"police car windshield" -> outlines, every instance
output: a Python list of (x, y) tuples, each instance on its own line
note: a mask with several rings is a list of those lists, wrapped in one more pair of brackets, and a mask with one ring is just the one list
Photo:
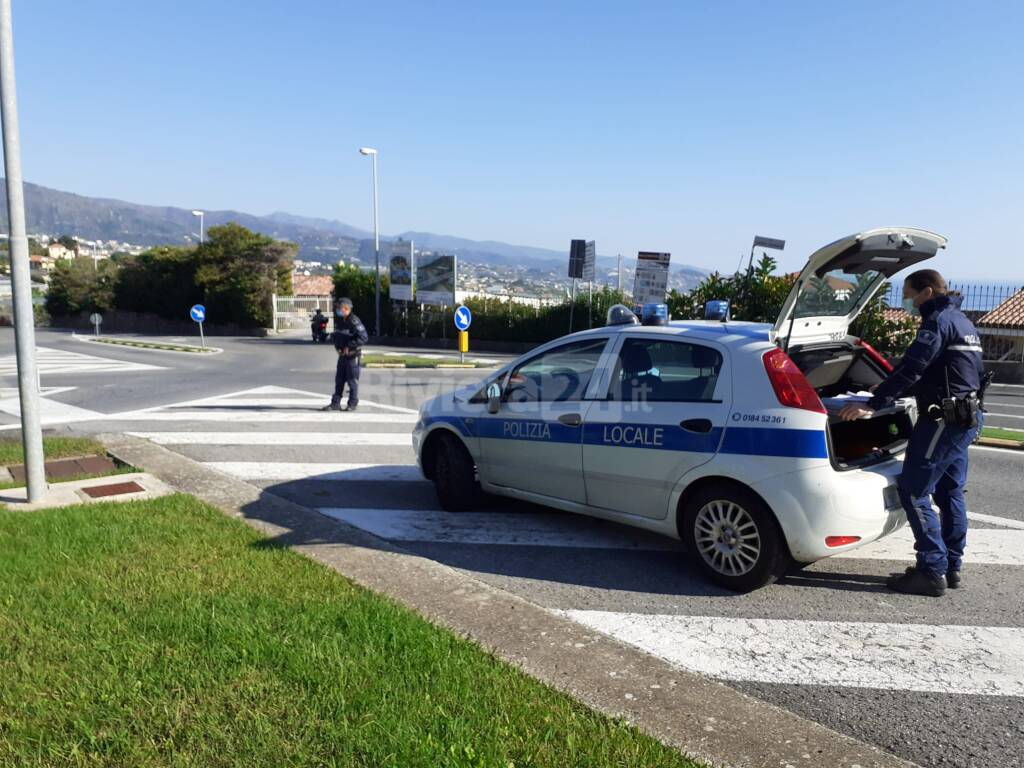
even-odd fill
[(802, 286), (794, 310), (796, 318), (802, 318), (828, 316), (847, 316), (863, 297), (867, 293), (873, 289), (880, 275), (877, 271), (867, 271), (855, 275), (846, 273), (841, 270), (833, 270), (820, 277), (814, 276)]

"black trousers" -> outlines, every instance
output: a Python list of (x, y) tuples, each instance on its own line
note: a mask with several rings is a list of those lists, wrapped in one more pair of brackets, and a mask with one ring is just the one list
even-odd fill
[(332, 399), (332, 404), (340, 404), (345, 385), (348, 384), (348, 406), (355, 407), (358, 403), (358, 384), (360, 372), (360, 356), (348, 357), (339, 354), (337, 362), (334, 393)]

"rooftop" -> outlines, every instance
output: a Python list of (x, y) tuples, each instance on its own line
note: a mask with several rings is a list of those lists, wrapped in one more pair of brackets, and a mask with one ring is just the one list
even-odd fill
[(1018, 291), (994, 309), (985, 314), (975, 323), (978, 328), (999, 328), (1020, 329), (1024, 328), (1024, 289)]

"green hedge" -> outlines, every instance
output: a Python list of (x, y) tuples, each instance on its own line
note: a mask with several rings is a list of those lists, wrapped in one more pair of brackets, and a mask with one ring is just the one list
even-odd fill
[[(795, 275), (774, 275), (777, 263), (765, 255), (749, 275), (740, 272), (728, 277), (714, 272), (693, 290), (681, 293), (673, 290), (666, 299), (672, 319), (703, 319), (706, 301), (725, 298), (731, 302), (734, 319), (773, 323), (793, 285)], [(472, 336), (476, 340), (541, 343), (570, 333), (570, 301), (538, 308), (508, 300), (469, 297), (464, 303), (473, 311)], [(454, 336), (451, 308), (428, 308), (421, 311), (418, 305), (391, 301), (388, 297), (388, 278), (382, 274), (382, 334), (386, 336), (441, 338)], [(916, 324), (908, 319), (896, 322), (885, 319), (884, 288), (854, 323), (851, 332), (869, 342), (881, 352), (891, 357), (900, 356), (916, 333)], [(374, 316), (374, 273), (349, 265), (337, 265), (334, 275), (335, 296), (351, 298), (355, 312), (372, 331)], [(608, 308), (617, 303), (628, 303), (623, 295), (606, 287), (594, 291), (592, 321), (589, 316), (589, 301), (585, 293), (577, 297), (571, 331), (604, 326)]]
[(185, 319), (192, 304), (201, 303), (207, 306), (207, 323), (267, 327), (272, 323), (271, 295), (275, 293), (286, 295), (291, 294), (291, 273), (297, 246), (252, 232), (234, 222), (209, 229), (207, 240), (197, 247), (158, 246), (137, 255), (99, 262), (98, 270), (88, 258), (59, 262), (53, 274), (45, 308), (52, 317), (72, 316), (84, 311), (105, 311), (111, 309), (152, 313), (171, 319)]

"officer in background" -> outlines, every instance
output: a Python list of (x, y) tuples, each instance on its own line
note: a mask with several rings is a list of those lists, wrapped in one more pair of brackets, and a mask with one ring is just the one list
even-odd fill
[[(330, 404), (320, 410), (355, 411), (358, 405), (358, 383), (360, 371), (360, 360), (362, 347), (368, 340), (368, 334), (364, 325), (358, 317), (352, 313), (353, 302), (347, 298), (339, 298), (335, 303), (335, 330), (332, 335), (335, 347), (338, 354), (334, 392)], [(348, 387), (348, 399), (347, 404), (343, 409), (340, 403), (346, 383)]]
[[(886, 582), (893, 591), (938, 597), (961, 584), (960, 571), (967, 537), (967, 517), (964, 494), (968, 470), (968, 449), (978, 433), (983, 420), (982, 401), (987, 380), (983, 372), (981, 338), (972, 323), (960, 310), (962, 298), (948, 294), (946, 280), (935, 270), (920, 270), (908, 276), (903, 286), (904, 309), (923, 318), (917, 336), (890, 376), (876, 387), (872, 397), (865, 405), (849, 404), (840, 414), (845, 421), (868, 417), (902, 397), (913, 393), (918, 403), (919, 417), (908, 444), (902, 472), (898, 482), (899, 494), (915, 539), (916, 565)], [(941, 512), (941, 520), (932, 507), (932, 496)]]

